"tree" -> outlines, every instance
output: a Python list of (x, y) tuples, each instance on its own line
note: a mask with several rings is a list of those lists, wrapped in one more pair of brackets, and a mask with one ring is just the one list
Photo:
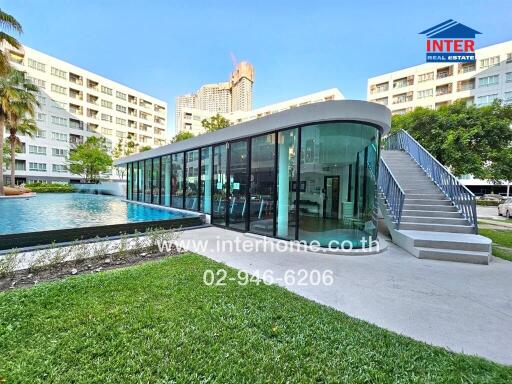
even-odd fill
[(10, 162), (10, 150), (8, 144), (8, 142), (7, 141), (3, 147), (3, 154), (2, 159), (4, 170), (7, 168), (4, 166)]
[(10, 153), (11, 183), (11, 187), (15, 187), (15, 163), (17, 148), (22, 144), (17, 134), (26, 135), (32, 137), (36, 134), (38, 129), (36, 123), (33, 119), (24, 118), (18, 122), (17, 121), (15, 126), (8, 125), (10, 133), (8, 140), (10, 144)]
[[(4, 133), (5, 129), (17, 113), (15, 109), (19, 109), (20, 105), (27, 104), (27, 101), (35, 101), (35, 96), (32, 92), (38, 88), (26, 81), (24, 73), (13, 69), (7, 76), (0, 76), (0, 151), (2, 154), (5, 141), (4, 138)], [(0, 156), (0, 196), (4, 194), (3, 168), (4, 169), (2, 156)], [(21, 116), (24, 118), (27, 116)]]
[[(5, 42), (7, 43), (15, 49), (19, 49), (21, 45), (18, 40), (11, 36), (6, 32), (14, 31), (18, 33), (22, 33), (22, 27), (18, 21), (12, 16), (0, 10), (0, 29), (2, 30), (0, 33), (0, 43)], [(11, 68), (6, 51), (0, 54), (0, 75), (6, 75), (10, 72)]]
[(512, 181), (512, 146), (508, 146), (510, 147), (505, 148), (500, 151), (495, 151), (492, 155), (492, 161), (488, 164), (487, 168), (489, 176), (487, 177), (495, 182), (495, 183), (506, 182), (507, 186), (507, 197), (510, 197), (510, 185)]
[(69, 168), (71, 173), (85, 176), (86, 181), (91, 182), (99, 182), (99, 177), (101, 173), (107, 172), (113, 161), (108, 152), (105, 138), (91, 136), (83, 143), (78, 145), (75, 149), (71, 151), (69, 159)]
[[(130, 136), (125, 144), (123, 139), (121, 138), (118, 142), (116, 146), (112, 151), (112, 158), (115, 160), (125, 157), (129, 156), (135, 152), (138, 144), (134, 142)], [(123, 179), (127, 168), (123, 167), (115, 167), (116, 172), (121, 179)]]
[(195, 135), (191, 132), (187, 131), (184, 131), (180, 132), (176, 135), (173, 138), (171, 142), (174, 143), (192, 138)]
[(148, 145), (144, 146), (143, 146), (139, 148), (139, 152), (144, 152), (152, 149), (152, 147)]
[(209, 119), (203, 119), (201, 122), (202, 126), (209, 132), (213, 132), (227, 127), (231, 124), (229, 120), (223, 116), (217, 113), (217, 114), (213, 116)]
[(38, 103), (35, 94), (39, 88), (25, 79), (24, 73), (17, 71), (12, 71), (9, 75), (18, 86), (18, 95), (17, 99), (12, 101), (9, 109), (7, 112), (7, 119), (6, 124), (9, 131), (9, 137), (11, 161), (11, 187), (15, 187), (15, 169), (16, 147), (21, 144), (18, 133), (32, 137), (37, 131), (37, 127), (33, 118), (35, 114), (35, 110)]
[(437, 159), (451, 170), (454, 175), (459, 176), (466, 174), (471, 174), (479, 178), (489, 178), (488, 165), (493, 162), (493, 154), (497, 154), (508, 148), (512, 142), (512, 105), (502, 105), (500, 101), (495, 101), (492, 105), (482, 107), (470, 106), (463, 102), (458, 102), (433, 110), (422, 108), (418, 108), (404, 115), (393, 116), (392, 123), (392, 131), (403, 129), (407, 131)]

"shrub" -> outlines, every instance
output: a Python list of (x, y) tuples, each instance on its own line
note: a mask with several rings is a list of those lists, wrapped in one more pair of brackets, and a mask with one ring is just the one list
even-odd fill
[(500, 203), (501, 202), (490, 200), (476, 200), (477, 205), (486, 206), (498, 206)]
[(76, 191), (73, 186), (69, 184), (60, 184), (40, 183), (28, 184), (27, 188), (31, 189), (33, 192), (40, 193), (68, 193)]

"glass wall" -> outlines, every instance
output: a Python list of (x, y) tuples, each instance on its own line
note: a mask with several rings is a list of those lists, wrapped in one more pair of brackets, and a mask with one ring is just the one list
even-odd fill
[(185, 159), (186, 159), (185, 168), (186, 181), (185, 186), (185, 209), (190, 210), (198, 210), (199, 200), (199, 150), (195, 150), (186, 152)]
[(211, 214), (211, 203), (212, 181), (212, 151), (211, 147), (201, 148), (201, 159), (200, 192), (200, 211), (207, 214)]
[(229, 176), (230, 180), (229, 187), (229, 192), (230, 196), (228, 210), (229, 208), (229, 227), (233, 229), (242, 230), (246, 230), (246, 219), (249, 207), (247, 199), (248, 185), (248, 147), (246, 139), (244, 140), (235, 142), (230, 144), (230, 159)]
[(139, 161), (138, 164), (138, 182), (137, 189), (138, 187), (137, 200), (143, 202), (144, 200), (144, 161)]
[(127, 198), (128, 200), (132, 200), (133, 198), (133, 194), (132, 171), (132, 163), (128, 163), (130, 164), (127, 164)]
[(297, 185), (297, 165), (298, 143), (298, 129), (292, 129), (277, 133), (277, 145), (278, 151), (277, 158), (277, 207), (276, 236), (280, 238), (289, 239), (296, 239), (296, 209)]
[(172, 207), (179, 208), (183, 208), (183, 198), (184, 194), (183, 189), (184, 175), (183, 171), (184, 157), (184, 153), (180, 153), (176, 154), (171, 154), (171, 201)]
[(171, 164), (170, 155), (166, 155), (161, 158), (161, 200), (160, 205), (171, 206), (171, 190), (170, 192), (171, 184)]
[(144, 202), (149, 203), (153, 202), (152, 201), (152, 182), (151, 184), (152, 176), (152, 159), (147, 159), (146, 161), (145, 159), (144, 174)]
[(138, 162), (133, 162), (132, 165), (132, 192), (133, 200), (138, 200)]
[(223, 144), (213, 147), (213, 177), (212, 200), (212, 214), (211, 218), (213, 224), (224, 226), (226, 225), (227, 188), (227, 153), (226, 144)]
[(153, 161), (152, 182), (152, 203), (157, 204), (161, 204), (160, 199), (160, 158), (154, 158)]
[[(331, 241), (341, 242), (348, 240), (356, 247), (361, 246), (361, 241), (371, 235), (375, 238), (376, 228), (373, 215), (375, 207), (373, 196), (375, 192), (376, 166), (377, 155), (368, 156), (372, 148), (377, 148), (378, 140), (377, 130), (371, 126), (349, 123), (334, 123), (306, 126), (301, 128), (301, 138), (299, 212), (299, 240), (318, 241), (321, 246), (328, 246)], [(372, 193), (372, 198), (367, 194)], [(352, 195), (350, 189), (354, 190)]]
[(335, 122), (308, 125), (215, 145), (128, 164), (128, 199), (148, 202), (211, 214), (212, 224), (285, 239), (293, 239), (328, 246), (344, 246), (343, 241), (350, 241), (356, 247), (361, 246), (363, 241), (376, 237), (376, 190), (380, 133), (375, 127), (359, 123)]
[(256, 137), (251, 139), (251, 172), (249, 189), (250, 195), (250, 207), (249, 211), (250, 219), (250, 231), (269, 236), (274, 236), (274, 212), (275, 178), (276, 174), (275, 170), (276, 152), (276, 133), (264, 135)]

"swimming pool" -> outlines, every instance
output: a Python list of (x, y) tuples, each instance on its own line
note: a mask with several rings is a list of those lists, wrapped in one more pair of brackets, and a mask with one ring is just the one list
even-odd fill
[(11, 245), (18, 241), (15, 246), (23, 246), (39, 244), (55, 241), (69, 241), (81, 238), (89, 238), (97, 236), (109, 236), (123, 232), (131, 233), (135, 230), (141, 231), (147, 228), (160, 226), (164, 228), (202, 224), (198, 215), (163, 209), (127, 202), (118, 197), (103, 195), (82, 194), (74, 193), (43, 193), (31, 198), (0, 199), (0, 249), (6, 249), (8, 240)]

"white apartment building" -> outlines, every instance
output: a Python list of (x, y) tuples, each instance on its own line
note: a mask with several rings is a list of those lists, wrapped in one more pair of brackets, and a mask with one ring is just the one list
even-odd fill
[[(26, 46), (19, 52), (4, 46), (2, 50), (8, 50), (13, 67), (26, 73), (26, 77), (39, 87), (38, 99), (40, 104), (36, 114), (36, 122), (39, 129), (38, 134), (33, 138), (21, 136), (22, 147), (16, 161), (16, 174), (17, 182), (43, 181), (56, 182), (75, 182), (80, 180), (80, 176), (70, 174), (66, 167), (66, 160), (73, 147), (81, 143), (89, 136), (96, 135), (105, 137), (110, 150), (116, 146), (119, 140), (135, 142), (139, 148), (143, 146), (158, 147), (166, 144), (167, 116), (167, 103), (138, 91)], [(6, 177), (10, 178), (8, 171)]]
[[(289, 109), (309, 104), (333, 100), (343, 100), (345, 96), (336, 88), (330, 89), (299, 97), (248, 111), (240, 111), (224, 113), (219, 113), (229, 120), (231, 124), (237, 124), (259, 118)], [(201, 120), (208, 119), (212, 116), (211, 112), (196, 108), (182, 107), (182, 113), (179, 118), (177, 126), (181, 128), (177, 133), (187, 131), (197, 135), (205, 133), (205, 129), (202, 127)]]
[(228, 113), (238, 111), (250, 111), (252, 108), (252, 99), (254, 76), (254, 68), (250, 63), (243, 61), (239, 63), (231, 74), (230, 81), (203, 85), (197, 92), (176, 97), (175, 120), (175, 126), (177, 134), (185, 129), (183, 122), (184, 118), (183, 111), (186, 108), (193, 108), (206, 113), (201, 114), (209, 117), (219, 113)]
[(373, 77), (368, 80), (367, 95), (367, 100), (387, 105), (391, 110), (393, 114), (405, 113), (417, 107), (435, 108), (459, 100), (463, 100), (470, 104), (474, 104), (480, 106), (489, 104), (496, 99), (501, 99), (505, 102), (512, 102), (512, 40), (475, 50), (476, 63), (426, 63)]
[[(368, 79), (367, 100), (387, 105), (391, 110), (393, 114), (402, 114), (412, 110), (417, 107), (434, 108), (451, 103), (457, 100), (462, 100), (471, 105), (481, 106), (490, 104), (496, 99), (500, 99), (506, 103), (512, 102), (512, 40), (475, 50), (476, 63), (425, 63)], [(464, 184), (468, 186), (475, 192), (482, 193), (490, 190), (485, 187), (493, 184), (487, 180), (476, 179), (469, 175), (465, 175), (459, 179)]]

